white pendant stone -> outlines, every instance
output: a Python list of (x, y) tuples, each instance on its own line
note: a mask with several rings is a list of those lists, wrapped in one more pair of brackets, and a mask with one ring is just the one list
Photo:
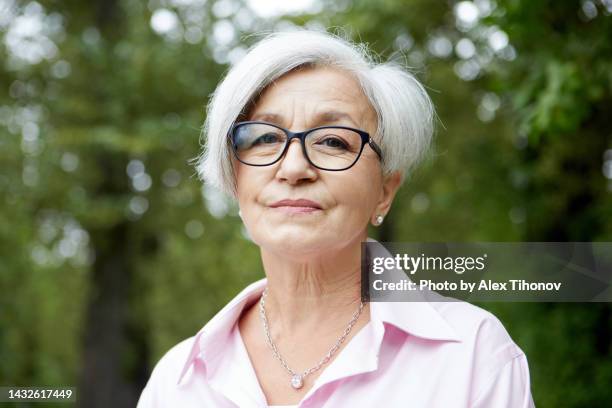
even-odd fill
[(291, 380), (291, 384), (294, 389), (298, 389), (302, 388), (303, 384), (303, 380), (301, 375), (297, 374), (296, 374), (292, 376)]

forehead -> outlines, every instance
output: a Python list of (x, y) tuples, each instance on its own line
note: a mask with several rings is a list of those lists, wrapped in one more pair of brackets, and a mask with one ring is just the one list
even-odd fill
[(307, 115), (316, 114), (330, 121), (339, 121), (348, 117), (357, 123), (375, 123), (376, 114), (369, 101), (363, 92), (357, 80), (348, 72), (333, 67), (303, 67), (287, 73), (267, 87), (260, 95), (254, 103), (249, 116), (259, 115), (260, 120), (263, 114), (271, 114), (270, 118), (293, 114), (294, 110)]
[(291, 92), (298, 93), (307, 91), (324, 94), (332, 94), (339, 98), (365, 98), (356, 79), (350, 73), (336, 68), (328, 67), (300, 67), (280, 77), (267, 87), (263, 93), (262, 98), (273, 96), (280, 92)]

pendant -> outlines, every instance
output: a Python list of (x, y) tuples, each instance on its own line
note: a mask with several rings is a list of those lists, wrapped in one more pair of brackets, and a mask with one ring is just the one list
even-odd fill
[(303, 384), (303, 380), (301, 375), (297, 374), (294, 374), (291, 379), (291, 385), (295, 390), (302, 388)]

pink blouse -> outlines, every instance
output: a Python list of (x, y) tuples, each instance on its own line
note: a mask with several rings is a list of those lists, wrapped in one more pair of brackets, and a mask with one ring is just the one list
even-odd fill
[[(429, 407), (516, 408), (533, 407), (528, 366), (525, 354), (512, 340), (498, 319), (489, 312), (465, 302), (425, 302), (370, 302), (370, 321), (355, 335), (326, 367), (297, 407)], [(238, 329), (237, 321), (243, 309), (258, 300), (266, 284), (266, 278), (247, 286), (194, 336), (174, 346), (158, 362), (138, 402), (138, 408), (188, 407), (268, 407), (266, 399), (257, 379)]]

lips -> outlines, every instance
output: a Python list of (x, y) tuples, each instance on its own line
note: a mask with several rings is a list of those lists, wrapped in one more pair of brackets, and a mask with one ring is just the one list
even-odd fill
[(286, 199), (275, 202), (270, 205), (270, 208), (272, 208), (280, 213), (292, 216), (314, 214), (321, 214), (322, 206), (318, 203), (314, 201), (306, 199), (298, 199), (294, 200)]
[(295, 207), (295, 209), (303, 208), (304, 209), (322, 209), (322, 206), (318, 203), (314, 201), (305, 199), (300, 199), (294, 200), (286, 199), (284, 200), (278, 201), (271, 204), (270, 207), (274, 208), (285, 207)]

